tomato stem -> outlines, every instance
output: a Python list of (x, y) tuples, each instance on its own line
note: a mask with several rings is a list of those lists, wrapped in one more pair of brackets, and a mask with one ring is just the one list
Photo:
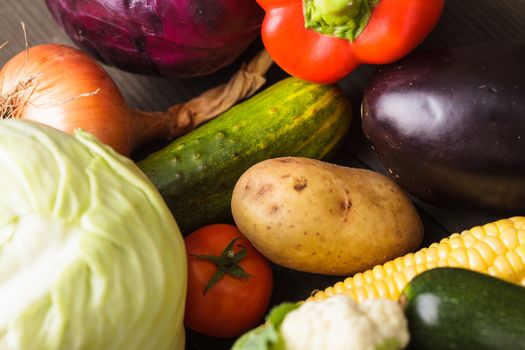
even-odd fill
[(327, 35), (352, 41), (356, 39), (362, 32), (368, 23), (372, 14), (374, 8), (380, 0), (303, 0), (303, 4), (305, 21), (305, 27), (313, 30), (321, 34)]
[(223, 276), (227, 274), (240, 279), (247, 279), (251, 276), (238, 264), (247, 256), (246, 246), (238, 245), (241, 249), (237, 254), (233, 249), (235, 242), (242, 238), (240, 237), (235, 237), (223, 251), (220, 256), (206, 255), (189, 255), (198, 259), (206, 260), (212, 262), (217, 266), (217, 270), (213, 276), (211, 277), (203, 291), (203, 296), (207, 293), (209, 289), (213, 287)]

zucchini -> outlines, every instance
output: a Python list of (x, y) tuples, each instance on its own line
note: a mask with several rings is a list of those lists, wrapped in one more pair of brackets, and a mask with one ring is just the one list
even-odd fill
[(204, 125), (177, 139), (161, 150), (150, 155), (138, 163), (143, 172), (150, 178), (165, 199), (182, 231), (186, 233), (207, 224), (231, 221), (230, 201), (232, 192), (236, 182), (243, 172), (256, 163), (266, 159), (284, 156), (299, 156), (317, 159), (323, 159), (331, 155), (341, 142), (349, 127), (351, 118), (351, 108), (349, 102), (342, 91), (334, 85), (319, 85), (302, 81), (295, 78), (288, 78), (275, 84), (248, 100), (236, 106)]
[(460, 349), (465, 350), (525, 350), (525, 288), (481, 273), (459, 268), (437, 268), (418, 275), (407, 285), (401, 297), (401, 302), (405, 304), (405, 311), (409, 324), (411, 339), (410, 348), (432, 350)]

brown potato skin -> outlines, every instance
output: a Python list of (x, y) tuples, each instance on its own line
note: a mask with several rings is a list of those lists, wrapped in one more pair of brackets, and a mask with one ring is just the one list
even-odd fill
[(236, 224), (240, 230), (263, 255), (276, 264), (301, 271), (329, 275), (351, 275), (405, 254), (418, 248), (423, 238), (423, 227), (417, 212), (406, 194), (388, 177), (367, 170), (344, 167), (306, 158), (286, 157), (266, 160), (253, 166), (242, 175), (234, 189), (232, 199), (232, 213)]

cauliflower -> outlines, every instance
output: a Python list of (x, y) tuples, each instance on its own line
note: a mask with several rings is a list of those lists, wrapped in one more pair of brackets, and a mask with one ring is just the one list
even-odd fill
[(400, 305), (393, 301), (384, 299), (370, 299), (358, 304), (350, 297), (342, 295), (336, 295), (323, 301), (315, 302), (307, 302), (287, 314), (281, 326), (280, 331), (286, 350), (396, 350), (406, 347), (409, 341), (408, 324)]

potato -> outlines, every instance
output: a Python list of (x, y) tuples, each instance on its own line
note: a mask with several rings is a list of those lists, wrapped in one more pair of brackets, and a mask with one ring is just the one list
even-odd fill
[(297, 270), (314, 273), (336, 275), (350, 275), (367, 269), (416, 249), (421, 243), (423, 235), (422, 223), (414, 207), (404, 192), (391, 180), (385, 176), (368, 170), (348, 168), (306, 158), (287, 157), (267, 160), (254, 165), (243, 174), (236, 184), (232, 198), (232, 213), (237, 226), (261, 253), (274, 263)]

